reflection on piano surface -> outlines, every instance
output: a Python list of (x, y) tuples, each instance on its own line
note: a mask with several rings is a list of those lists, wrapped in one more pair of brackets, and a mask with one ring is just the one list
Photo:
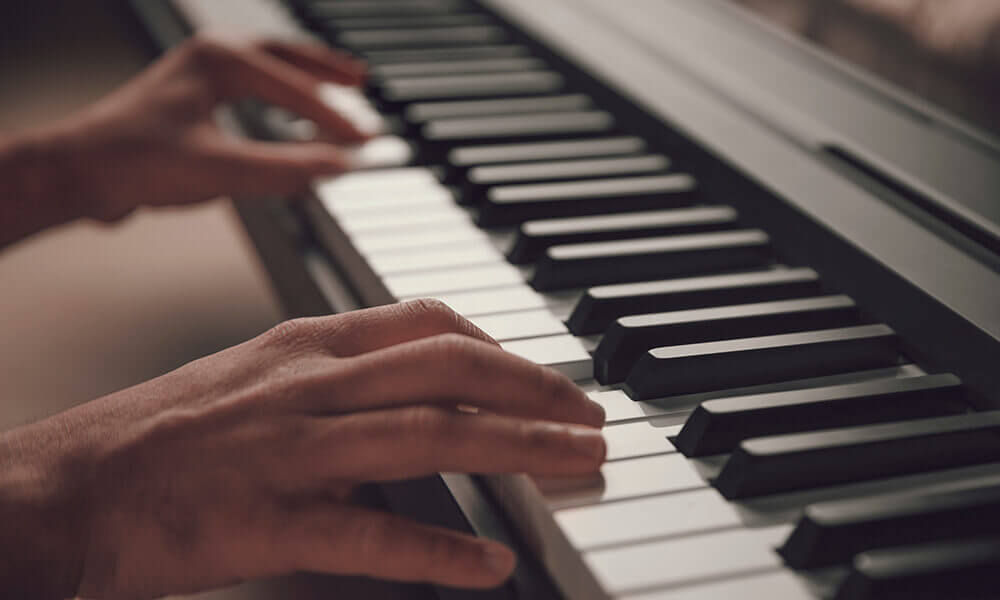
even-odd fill
[(907, 339), (869, 315), (864, 302), (837, 291), (818, 270), (799, 262), (754, 220), (707, 189), (688, 157), (667, 150), (592, 93), (594, 86), (477, 4), (460, 0), (304, 0), (295, 4), (297, 18), (325, 39), (365, 57), (373, 74), (367, 94), (332, 86), (324, 92), (329, 101), (358, 120), (381, 122), (386, 134), (357, 155), (367, 169), (317, 185), (322, 233), (334, 249), (349, 248), (364, 260), (357, 284), (370, 302), (436, 296), (485, 329), (511, 351), (560, 370), (579, 382), (607, 410), (609, 458), (598, 481), (492, 479), (496, 494), (532, 514), (529, 538), (541, 541), (553, 579), (568, 597), (642, 599), (979, 598), (991, 594), (1000, 560), (1000, 518), (1000, 412), (975, 412), (961, 379), (920, 362)]

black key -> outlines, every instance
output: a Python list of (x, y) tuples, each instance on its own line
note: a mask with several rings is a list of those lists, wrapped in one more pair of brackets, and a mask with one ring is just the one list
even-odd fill
[(318, 17), (330, 18), (351, 17), (372, 17), (408, 15), (421, 15), (459, 11), (469, 6), (462, 0), (386, 0), (375, 2), (368, 0), (343, 0), (312, 2), (308, 4), (309, 12)]
[(553, 290), (643, 280), (658, 276), (683, 276), (767, 265), (771, 257), (770, 239), (762, 230), (739, 230), (725, 232), (716, 232), (555, 246), (548, 249), (538, 263), (530, 283), (536, 290)]
[(487, 140), (502, 141), (542, 137), (551, 138), (608, 133), (613, 131), (615, 123), (614, 117), (608, 112), (596, 110), (489, 116), (432, 120), (424, 124), (421, 129), (421, 136), (426, 142), (451, 144), (475, 142)]
[[(1000, 539), (987, 538), (871, 551), (861, 554), (855, 559), (853, 567), (834, 600), (987, 600), (997, 598), (1000, 587)], [(990, 517), (996, 521), (996, 514)]]
[(620, 137), (593, 137), (551, 142), (546, 141), (506, 144), (494, 144), (458, 147), (450, 150), (444, 158), (449, 168), (449, 179), (462, 180), (467, 169), (479, 165), (553, 160), (586, 157), (615, 156), (628, 155), (643, 152), (646, 148), (646, 143), (641, 138), (629, 136)]
[(608, 384), (622, 381), (643, 353), (655, 347), (814, 330), (830, 329), (856, 324), (858, 320), (856, 305), (848, 296), (826, 296), (809, 298), (629, 316), (620, 318), (609, 327), (594, 353), (595, 375), (599, 382)]
[(809, 268), (793, 268), (646, 282), (589, 288), (575, 307), (567, 322), (570, 331), (578, 336), (602, 333), (615, 319), (627, 315), (756, 302), (814, 295), (820, 292), (819, 275)]
[(416, 126), (431, 120), (440, 119), (511, 114), (524, 114), (548, 112), (565, 112), (591, 108), (591, 99), (583, 94), (563, 94), (561, 95), (530, 97), (517, 97), (481, 100), (414, 103), (406, 107), (404, 117), (409, 125)]
[(741, 442), (714, 483), (727, 498), (741, 498), (791, 490), (881, 478), (996, 461), (1000, 461), (1000, 410), (893, 423), (751, 439)]
[(433, 61), (446, 60), (465, 60), (498, 59), (528, 56), (532, 53), (527, 47), (515, 44), (503, 44), (495, 45), (479, 44), (468, 46), (455, 46), (394, 50), (376, 50), (364, 51), (360, 53), (366, 62), (371, 65), (377, 65)]
[(733, 228), (737, 226), (738, 215), (734, 208), (724, 206), (703, 207), (639, 212), (614, 215), (602, 215), (531, 221), (522, 224), (507, 257), (514, 264), (525, 264), (536, 261), (548, 247), (581, 242), (650, 237), (674, 234), (684, 234)]
[(540, 59), (532, 57), (519, 57), (517, 58), (418, 62), (393, 64), (377, 65), (370, 68), (370, 74), (376, 79), (385, 79), (403, 77), (443, 75), (523, 71), (545, 69), (546, 63)]
[(655, 348), (645, 353), (631, 370), (625, 381), (626, 389), (633, 399), (644, 400), (675, 395), (734, 388), (892, 366), (897, 364), (896, 337), (892, 329), (884, 325), (862, 326)]
[(390, 103), (402, 103), (440, 99), (451, 99), (524, 94), (546, 94), (560, 91), (564, 84), (564, 79), (559, 73), (547, 70), (536, 70), (516, 73), (507, 73), (393, 78), (384, 80), (380, 86), (381, 98)]
[(730, 452), (743, 440), (756, 437), (947, 415), (967, 411), (960, 379), (951, 374), (939, 374), (914, 377), (891, 378), (809, 389), (750, 395), (705, 401), (695, 409), (674, 441), (674, 445), (687, 456), (692, 457)]
[(466, 178), (470, 186), (487, 186), (517, 183), (564, 180), (643, 174), (664, 173), (670, 167), (670, 161), (666, 156), (659, 154), (647, 154), (635, 156), (580, 159), (521, 163), (510, 165), (498, 165), (480, 166), (470, 169)]
[(336, 35), (337, 45), (360, 51), (384, 48), (402, 48), (436, 47), (452, 45), (494, 44), (506, 41), (507, 33), (502, 27), (489, 25), (480, 25), (476, 26), (467, 26), (432, 28), (416, 28), (374, 29), (343, 31)]
[(1000, 486), (968, 486), (935, 493), (896, 493), (857, 499), (821, 503), (808, 506), (792, 533), (778, 551), (792, 568), (814, 568), (849, 562), (856, 553), (874, 549), (973, 536), (980, 534), (1000, 534)]
[(478, 13), (435, 14), (425, 13), (401, 16), (328, 18), (323, 21), (323, 25), (329, 30), (334, 31), (368, 29), (403, 28), (442, 27), (482, 25), (490, 24), (494, 21), (489, 15)]
[(512, 225), (534, 219), (670, 208), (692, 204), (697, 192), (697, 184), (691, 176), (684, 174), (604, 179), (593, 181), (582, 181), (498, 186), (488, 189), (485, 200), (479, 206), (478, 223), (483, 226)]

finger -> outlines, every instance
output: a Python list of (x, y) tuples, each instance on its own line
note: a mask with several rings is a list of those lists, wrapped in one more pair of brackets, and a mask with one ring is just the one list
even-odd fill
[(350, 456), (349, 460), (314, 461), (302, 460), (301, 464), (311, 464), (307, 476), (314, 481), (318, 474), (326, 479), (369, 481), (389, 481), (413, 478), (439, 472), (488, 473), (527, 473), (544, 476), (572, 476), (596, 473), (605, 458), (606, 446), (600, 430), (589, 427), (487, 414), (471, 414), (429, 406), (363, 412), (315, 421), (314, 433), (302, 447), (307, 457), (326, 456)]
[(257, 43), (258, 48), (320, 79), (327, 80), (346, 85), (361, 85), (366, 78), (367, 68), (363, 62), (351, 57), (345, 53), (332, 50), (319, 45), (311, 44), (295, 44), (272, 40), (265, 40)]
[(213, 41), (201, 43), (212, 50), (205, 50), (212, 58), (206, 62), (212, 70), (214, 79), (223, 98), (231, 99), (246, 96), (255, 96), (266, 101), (286, 108), (316, 122), (318, 126), (342, 141), (359, 142), (369, 138), (348, 120), (330, 108), (320, 100), (317, 91), (320, 80), (302, 70), (293, 67), (268, 53), (251, 48), (236, 49)]
[(507, 579), (513, 570), (516, 560), (512, 552), (500, 543), (441, 528), (423, 525), (402, 517), (356, 507), (318, 503), (311, 507), (297, 507), (287, 510), (274, 534), (272, 544), (263, 554), (281, 563), (281, 571), (306, 571), (367, 576), (409, 582), (427, 582), (449, 586), (471, 588), (488, 588), (497, 586)]
[[(400, 344), (347, 359), (345, 366), (327, 375), (317, 375), (304, 399), (315, 409), (345, 412), (422, 404), (478, 407), (497, 413), (598, 426), (604, 423), (604, 410), (592, 401), (570, 380), (556, 371), (539, 365), (468, 336), (446, 334)], [(330, 389), (349, 390), (349, 394), (331, 394)]]
[(433, 336), (451, 333), (467, 336), (498, 346), (495, 340), (441, 301), (430, 299), (421, 299), (354, 311), (337, 316), (300, 319), (287, 323), (294, 331), (282, 331), (282, 338), (296, 344), (314, 344), (340, 357), (350, 357), (406, 342)]
[(318, 177), (333, 175), (350, 170), (350, 161), (336, 145), (320, 142), (304, 142), (286, 143), (225, 140), (214, 147), (205, 149), (210, 158), (205, 163), (206, 170), (210, 169), (220, 191), (229, 194), (287, 194), (303, 191)]

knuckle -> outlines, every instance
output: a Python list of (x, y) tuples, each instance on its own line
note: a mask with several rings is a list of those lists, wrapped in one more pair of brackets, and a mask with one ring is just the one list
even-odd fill
[(190, 57), (199, 62), (210, 62), (226, 58), (234, 54), (234, 49), (230, 44), (218, 38), (205, 35), (197, 35), (186, 43), (186, 48)]
[(459, 368), (464, 371), (475, 371), (483, 365), (485, 361), (480, 343), (470, 337), (455, 333), (446, 333), (435, 337), (434, 341), (436, 345), (434, 351), (444, 367)]
[(374, 515), (368, 518), (358, 520), (354, 525), (354, 538), (357, 543), (356, 547), (361, 564), (378, 564), (388, 544), (392, 543), (391, 534), (392, 527), (387, 517)]
[(408, 435), (421, 441), (449, 436), (455, 430), (451, 425), (451, 420), (443, 410), (430, 406), (421, 406), (409, 410), (403, 420), (404, 435)]
[(418, 562), (420, 571), (417, 575), (422, 579), (431, 579), (433, 574), (442, 568), (454, 564), (461, 557), (463, 548), (457, 541), (446, 535), (438, 534), (429, 534), (424, 537), (422, 545), (422, 560)]
[(460, 322), (461, 317), (445, 303), (439, 299), (429, 298), (419, 299), (406, 302), (402, 306), (411, 318), (433, 324), (439, 324), (450, 327)]
[(312, 317), (288, 320), (274, 326), (262, 335), (265, 344), (272, 344), (287, 347), (300, 347), (312, 345), (322, 334), (324, 319)]

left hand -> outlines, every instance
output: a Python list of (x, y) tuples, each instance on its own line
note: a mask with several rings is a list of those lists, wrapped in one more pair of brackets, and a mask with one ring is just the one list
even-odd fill
[[(56, 155), (69, 174), (77, 215), (108, 221), (118, 220), (140, 205), (156, 206), (193, 203), (223, 195), (248, 193), (284, 195), (304, 189), (314, 177), (338, 173), (350, 168), (339, 146), (363, 141), (369, 134), (358, 130), (319, 99), (316, 92), (321, 81), (332, 81), (344, 85), (359, 85), (365, 77), (363, 64), (324, 47), (268, 41), (239, 43), (197, 36), (173, 50), (115, 93), (41, 135), (43, 153)], [(288, 109), (317, 123), (325, 140), (302, 143), (258, 142), (226, 136), (213, 122), (213, 111), (220, 103), (251, 96)]]

